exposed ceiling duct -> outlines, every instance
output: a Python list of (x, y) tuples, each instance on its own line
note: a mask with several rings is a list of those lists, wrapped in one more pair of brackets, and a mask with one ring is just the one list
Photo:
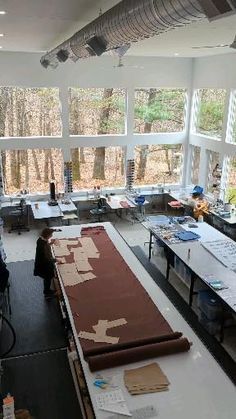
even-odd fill
[(106, 12), (77, 32), (70, 38), (55, 48), (44, 55), (40, 60), (43, 67), (47, 68), (49, 67), (56, 68), (59, 62), (63, 62), (70, 58), (75, 62), (79, 59), (83, 58), (88, 58), (94, 55), (100, 55), (106, 51), (115, 50), (123, 46), (127, 46), (138, 41), (149, 38), (175, 28), (184, 26), (207, 17), (211, 19), (236, 11), (235, 0), (124, 0)]

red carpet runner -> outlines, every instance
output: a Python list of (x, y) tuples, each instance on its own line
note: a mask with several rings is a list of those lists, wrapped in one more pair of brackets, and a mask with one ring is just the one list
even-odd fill
[[(85, 359), (88, 363), (91, 371), (95, 371), (159, 356), (187, 351), (191, 348), (187, 339), (182, 337), (182, 333), (174, 332), (157, 308), (147, 293), (123, 259), (106, 232), (103, 227), (82, 228), (82, 237), (91, 237), (100, 254), (100, 258), (88, 260), (97, 278), (69, 287), (65, 285), (65, 290), (69, 300), (77, 332), (83, 331), (94, 333), (93, 326), (98, 324), (99, 320), (106, 320), (111, 321), (124, 318), (128, 323), (107, 330), (107, 336), (119, 337), (119, 342), (114, 344), (100, 342), (79, 338)], [(72, 262), (71, 255), (64, 258), (68, 262)]]

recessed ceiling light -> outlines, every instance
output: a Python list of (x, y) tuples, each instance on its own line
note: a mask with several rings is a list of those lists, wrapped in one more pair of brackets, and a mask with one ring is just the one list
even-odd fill
[(5, 35), (2, 33), (0, 33), (0, 37), (3, 37)]
[(6, 11), (0, 11), (0, 15), (5, 15), (6, 13)]
[(0, 50), (1, 49), (4, 47), (0, 46)]
[(174, 53), (175, 56), (179, 56), (179, 53), (175, 52), (177, 53)]

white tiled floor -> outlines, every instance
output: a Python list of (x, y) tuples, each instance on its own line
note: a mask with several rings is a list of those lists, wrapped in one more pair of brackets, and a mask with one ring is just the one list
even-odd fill
[[(14, 232), (10, 234), (7, 232), (4, 233), (3, 241), (8, 263), (26, 260), (32, 260), (35, 256), (36, 241), (41, 231), (46, 226), (42, 223), (38, 223), (28, 232), (24, 232), (20, 235)], [(115, 227), (130, 246), (140, 246), (147, 255), (148, 251), (149, 232), (139, 223), (132, 223), (117, 217), (112, 217)], [(224, 346), (236, 362), (236, 346), (235, 327), (226, 329), (226, 336)], [(170, 277), (170, 281), (186, 301), (188, 301), (188, 289), (171, 270)], [(159, 270), (164, 274), (166, 269), (166, 262), (164, 257), (160, 253), (152, 256), (152, 262), (155, 263)], [(88, 220), (84, 220), (84, 224), (88, 222)]]

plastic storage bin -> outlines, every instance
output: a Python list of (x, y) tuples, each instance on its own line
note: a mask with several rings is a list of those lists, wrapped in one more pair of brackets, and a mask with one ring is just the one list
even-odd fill
[(204, 313), (200, 311), (198, 317), (199, 321), (202, 325), (211, 335), (215, 335), (220, 332), (221, 326), (221, 324), (219, 320), (210, 320), (206, 317)]
[(215, 296), (210, 290), (200, 290), (198, 293), (198, 303), (197, 303), (199, 308), (204, 314), (208, 320), (212, 321), (220, 319), (222, 317), (223, 311), (222, 306), (218, 299)]

